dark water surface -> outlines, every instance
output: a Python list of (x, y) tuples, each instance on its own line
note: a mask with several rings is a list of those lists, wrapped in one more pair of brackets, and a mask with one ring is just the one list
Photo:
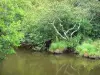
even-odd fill
[(45, 53), (38, 53), (40, 52), (36, 53), (36, 52), (34, 53), (30, 53), (32, 52), (21, 50), (23, 51), (17, 51), (17, 53), (13, 55), (8, 56), (8, 58), (7, 58), (1, 63), (0, 64), (0, 75), (100, 75), (100, 60), (92, 60), (79, 57), (78, 57), (74, 55), (69, 54), (63, 55), (53, 55)]

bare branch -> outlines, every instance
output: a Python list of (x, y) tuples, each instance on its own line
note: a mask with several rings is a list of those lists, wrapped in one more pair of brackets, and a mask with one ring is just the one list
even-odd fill
[(54, 20), (52, 24), (54, 28), (58, 35), (60, 35), (63, 39), (67, 39), (66, 38), (62, 36), (55, 26), (54, 23), (55, 22)]
[(71, 34), (71, 39), (73, 35), (73, 34), (79, 30), (80, 26), (80, 23), (77, 29), (78, 30), (73, 31)]
[(65, 33), (64, 31), (64, 35), (65, 35), (68, 40), (70, 38), (66, 35), (70, 32), (69, 31), (73, 30), (76, 26), (76, 23), (72, 28), (68, 29)]
[(62, 22), (62, 20), (58, 17), (57, 17), (60, 22)]
[(66, 34), (70, 31), (74, 29), (76, 27), (76, 23), (74, 26), (66, 31)]
[(69, 38), (66, 33), (66, 29), (65, 31), (64, 28), (62, 24), (60, 22), (60, 25), (62, 29), (62, 31), (63, 31), (66, 38), (69, 39)]

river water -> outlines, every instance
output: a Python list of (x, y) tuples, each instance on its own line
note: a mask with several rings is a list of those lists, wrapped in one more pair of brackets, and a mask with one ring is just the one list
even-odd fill
[(54, 55), (46, 53), (42, 53), (36, 52), (33, 53), (25, 50), (18, 50), (15, 55), (10, 55), (4, 60), (0, 63), (0, 75), (100, 75), (100, 60), (92, 60), (76, 56), (77, 55), (68, 54), (58, 55)]

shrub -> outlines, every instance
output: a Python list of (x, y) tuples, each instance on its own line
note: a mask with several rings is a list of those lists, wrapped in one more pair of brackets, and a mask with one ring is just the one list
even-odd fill
[(91, 41), (88, 42), (83, 42), (80, 46), (79, 44), (76, 48), (76, 50), (80, 55), (84, 55), (86, 52), (89, 56), (93, 56), (97, 55), (95, 56), (100, 56), (100, 40), (96, 41), (97, 40), (93, 41), (89, 42)]
[(0, 15), (1, 13), (0, 18), (0, 55), (4, 55), (5, 57), (5, 54), (10, 54), (15, 53), (14, 48), (15, 47), (19, 46), (20, 44), (21, 39), (24, 37), (22, 32), (21, 31), (21, 27), (20, 29), (21, 25), (21, 22), (24, 15), (23, 16), (23, 12), (21, 8), (17, 5), (17, 1), (10, 0), (4, 1), (6, 0), (1, 0), (0, 3)]
[(61, 50), (65, 50), (63, 49), (67, 48), (67, 45), (65, 41), (56, 41), (58, 42), (53, 42), (50, 47), (49, 50), (50, 51), (54, 51), (58, 49)]

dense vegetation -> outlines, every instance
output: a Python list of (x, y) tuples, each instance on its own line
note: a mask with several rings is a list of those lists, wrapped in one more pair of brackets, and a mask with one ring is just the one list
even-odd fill
[(53, 50), (53, 51), (57, 49), (71, 48), (73, 49), (81, 55), (86, 55), (84, 54), (92, 55), (96, 55), (100, 56), (100, 1), (94, 0), (1, 0), (0, 3), (0, 56), (5, 56), (6, 54), (10, 54), (15, 53), (14, 49), (21, 45), (29, 45), (34, 46), (33, 49), (40, 50), (44, 50), (43, 48), (45, 44), (45, 41), (51, 40), (52, 39), (53, 40), (51, 46), (49, 50)]
[(23, 11), (20, 7), (19, 8), (17, 4), (18, 2), (19, 1), (14, 2), (13, 0), (1, 0), (0, 3), (0, 57), (3, 58), (4, 58), (5, 54), (10, 54), (15, 53), (14, 48), (15, 47), (20, 45), (20, 42), (23, 37), (24, 37), (23, 34), (22, 32), (21, 34), (21, 24), (23, 17), (24, 17), (22, 11)]

